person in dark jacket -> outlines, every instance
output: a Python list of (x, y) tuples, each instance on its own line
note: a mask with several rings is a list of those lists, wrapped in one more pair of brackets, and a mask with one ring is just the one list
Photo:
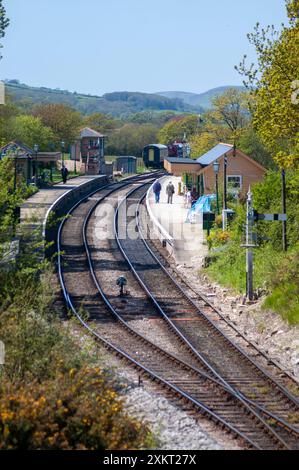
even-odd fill
[(153, 187), (153, 191), (155, 195), (155, 199), (156, 203), (159, 203), (160, 201), (160, 195), (162, 187), (161, 186), (160, 182), (157, 180), (154, 185)]
[(170, 181), (166, 188), (166, 192), (168, 197), (168, 204), (172, 204), (173, 200), (173, 194), (175, 193), (175, 189), (173, 183), (172, 185), (172, 181), (171, 183)]
[(68, 172), (68, 170), (64, 165), (61, 170), (62, 179), (64, 184), (67, 182)]

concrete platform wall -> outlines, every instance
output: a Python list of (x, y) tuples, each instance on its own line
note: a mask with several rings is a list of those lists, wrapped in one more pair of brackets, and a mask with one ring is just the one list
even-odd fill
[(57, 238), (58, 230), (61, 219), (71, 208), (78, 201), (93, 192), (107, 184), (107, 178), (104, 176), (90, 178), (90, 179), (76, 187), (74, 187), (63, 194), (56, 200), (48, 210), (43, 223), (43, 237), (45, 241), (45, 256), (48, 257), (53, 256), (57, 251)]

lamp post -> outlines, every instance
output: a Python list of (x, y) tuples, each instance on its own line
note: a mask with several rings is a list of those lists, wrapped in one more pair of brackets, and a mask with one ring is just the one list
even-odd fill
[(216, 196), (217, 214), (219, 215), (220, 212), (219, 207), (219, 198), (218, 181), (218, 177), (220, 168), (220, 164), (217, 160), (213, 163), (214, 175), (215, 173), (216, 189)]
[(32, 157), (28, 152), (27, 157), (27, 187), (30, 183), (31, 179), (31, 163)]
[(74, 166), (74, 170), (75, 176), (77, 174), (76, 167), (76, 151), (75, 149), (75, 153)]
[(34, 145), (35, 159), (35, 184), (37, 187), (38, 183), (38, 161), (37, 163), (39, 149), (39, 145), (37, 144)]
[(223, 210), (227, 210), (227, 171), (228, 159), (227, 154), (225, 154), (224, 159), (224, 173), (223, 190)]
[(17, 150), (14, 156), (14, 193), (16, 192), (17, 180), (17, 160), (19, 155)]
[(65, 142), (63, 141), (61, 141), (61, 147), (62, 159), (63, 165), (64, 163), (64, 156), (65, 146)]

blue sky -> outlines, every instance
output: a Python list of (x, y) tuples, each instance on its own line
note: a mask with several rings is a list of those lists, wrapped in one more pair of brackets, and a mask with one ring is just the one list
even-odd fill
[(95, 94), (122, 90), (152, 92), (170, 90), (201, 92), (220, 85), (238, 85), (243, 81), (233, 68), (246, 52), (252, 60), (254, 55), (246, 36), (258, 20), (262, 25), (273, 24), (279, 27), (282, 22), (286, 22), (284, 0), (4, 0), (11, 23), (4, 40), (3, 59), (0, 63), (0, 78), (18, 79), (32, 86), (45, 86)]

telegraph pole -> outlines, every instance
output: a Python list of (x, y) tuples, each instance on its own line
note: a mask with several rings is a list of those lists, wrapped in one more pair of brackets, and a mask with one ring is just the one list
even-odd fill
[[(286, 179), (285, 170), (283, 169), (281, 173), (282, 185), (282, 213), (286, 215)], [(282, 233), (283, 245), (283, 249), (286, 253), (288, 247), (287, 246), (287, 222), (285, 219), (282, 223)]]

